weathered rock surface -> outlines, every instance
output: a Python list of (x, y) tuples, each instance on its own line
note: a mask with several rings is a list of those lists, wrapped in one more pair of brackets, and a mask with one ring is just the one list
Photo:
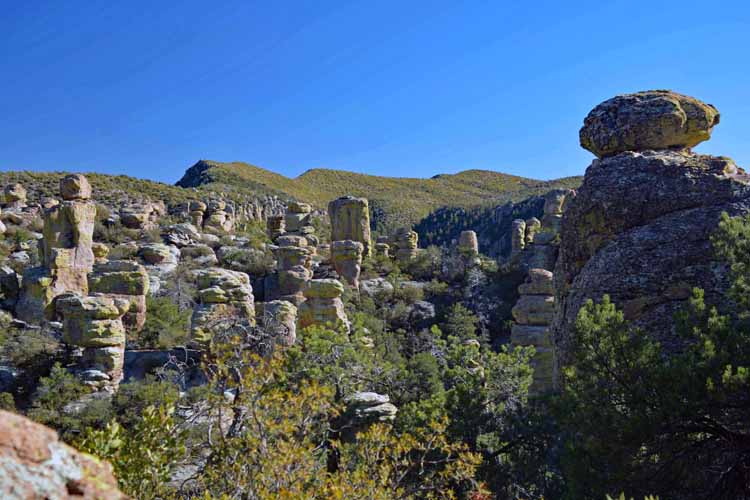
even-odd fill
[(334, 241), (331, 245), (331, 260), (336, 271), (349, 285), (355, 288), (359, 288), (359, 279), (364, 248), (363, 244), (357, 241), (347, 240), (342, 241)]
[[(708, 304), (724, 305), (727, 285), (726, 270), (714, 257), (710, 236), (716, 230), (722, 211), (734, 216), (750, 213), (750, 178), (728, 158), (693, 154), (687, 151), (660, 150), (658, 151), (626, 152), (594, 161), (587, 169), (584, 181), (575, 198), (569, 205), (562, 221), (560, 254), (555, 271), (555, 288), (559, 304), (552, 330), (558, 366), (565, 363), (566, 349), (577, 313), (587, 299), (599, 300), (607, 293), (616, 305), (624, 309), (626, 317), (658, 339), (668, 351), (681, 348), (673, 329), (673, 314), (683, 307), (693, 285), (702, 287)], [(698, 114), (698, 127), (704, 135), (716, 121), (710, 119), (715, 109), (690, 111)], [(665, 136), (673, 133), (671, 116), (664, 121)]]
[(149, 289), (149, 277), (144, 267), (133, 261), (118, 260), (96, 264), (92, 272), (88, 275), (89, 290), (92, 295), (100, 295), (118, 299), (122, 299), (128, 301), (129, 307), (122, 319), (124, 324), (129, 331), (136, 332), (142, 329), (146, 320), (146, 299)]
[(253, 293), (249, 278), (245, 273), (218, 268), (203, 269), (194, 272), (198, 291), (198, 303), (194, 309), (191, 324), (191, 339), (193, 343), (204, 346), (210, 344), (214, 331), (218, 331), (225, 326), (231, 327), (233, 323), (248, 325), (255, 325), (255, 310)]
[(24, 208), (27, 204), (27, 191), (20, 183), (16, 183), (5, 186), (4, 191), (4, 206), (11, 209)]
[(399, 228), (393, 236), (393, 245), (396, 249), (395, 256), (399, 262), (406, 263), (416, 258), (418, 251), (418, 233), (408, 228)]
[(348, 332), (349, 324), (341, 297), (344, 292), (344, 286), (336, 279), (314, 279), (309, 282), (309, 286), (304, 291), (305, 300), (298, 308), (298, 325), (301, 330), (312, 325), (326, 325), (334, 327), (343, 326)]
[(332, 201), (328, 204), (328, 211), (331, 222), (331, 241), (337, 241), (350, 240), (357, 241), (363, 244), (365, 257), (371, 255), (371, 240), (369, 206), (368, 200), (364, 198), (358, 198), (350, 196), (345, 196)]
[(470, 257), (476, 257), (479, 253), (479, 245), (476, 232), (472, 230), (467, 230), (461, 232), (458, 242), (458, 250), (460, 254)]
[(78, 451), (60, 441), (55, 431), (19, 415), (0, 410), (0, 497), (7, 500), (49, 499), (116, 500), (127, 498), (119, 490), (110, 465), (106, 462)]
[(664, 90), (653, 90), (617, 96), (602, 103), (593, 109), (586, 118), (580, 133), (580, 145), (601, 158), (628, 151), (635, 151), (652, 149), (689, 148), (709, 139), (713, 127), (719, 123), (720, 115), (716, 108), (691, 97)]
[(297, 307), (289, 301), (278, 300), (263, 303), (263, 323), (264, 327), (273, 333), (278, 343), (284, 346), (290, 346), (294, 344), (296, 337)]

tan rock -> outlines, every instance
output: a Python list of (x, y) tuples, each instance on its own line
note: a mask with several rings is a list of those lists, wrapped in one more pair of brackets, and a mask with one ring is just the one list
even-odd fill
[(0, 410), (0, 497), (10, 500), (19, 499), (36, 499), (123, 500), (127, 497), (118, 490), (117, 482), (108, 463), (92, 456), (79, 452), (59, 440), (55, 431), (19, 415)]
[(368, 199), (362, 198), (358, 198), (350, 196), (345, 196), (332, 201), (328, 204), (328, 211), (331, 222), (331, 241), (353, 240), (362, 243), (364, 247), (364, 255), (368, 257), (371, 253), (371, 241), (369, 207)]
[(298, 308), (298, 327), (303, 329), (311, 325), (328, 326), (335, 328), (341, 327), (349, 331), (349, 324), (341, 297), (344, 291), (344, 287), (338, 280), (330, 279), (313, 279), (304, 293), (306, 299)]
[(626, 151), (634, 151), (690, 148), (710, 138), (712, 128), (719, 123), (720, 116), (717, 109), (694, 98), (666, 90), (653, 90), (617, 96), (598, 105), (589, 113), (580, 132), (580, 145), (600, 157), (607, 157)]
[(266, 328), (274, 333), (277, 342), (284, 346), (290, 346), (294, 344), (296, 337), (297, 307), (288, 301), (280, 300), (263, 303), (263, 323)]
[(69, 174), (62, 178), (60, 182), (60, 193), (64, 201), (65, 200), (87, 200), (91, 198), (92, 194), (92, 189), (86, 177), (80, 174)]
[(331, 259), (334, 267), (339, 276), (347, 282), (351, 286), (355, 288), (359, 288), (359, 275), (360, 275), (364, 246), (359, 241), (346, 240), (342, 241), (334, 241), (331, 245)]
[(458, 242), (458, 250), (460, 254), (471, 257), (479, 255), (479, 246), (476, 232), (471, 230), (461, 231)]

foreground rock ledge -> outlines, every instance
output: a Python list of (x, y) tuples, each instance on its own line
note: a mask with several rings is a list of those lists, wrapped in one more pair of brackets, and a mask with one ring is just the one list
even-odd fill
[(79, 452), (73, 448), (59, 441), (55, 431), (19, 415), (0, 410), (0, 497), (5, 500), (52, 499), (65, 499), (92, 500), (97, 499), (118, 500), (128, 498), (119, 491), (110, 464), (87, 454)]

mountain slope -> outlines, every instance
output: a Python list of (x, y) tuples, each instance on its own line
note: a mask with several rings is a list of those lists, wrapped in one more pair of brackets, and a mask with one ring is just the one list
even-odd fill
[(219, 191), (250, 190), (258, 194), (267, 193), (308, 202), (319, 208), (325, 208), (329, 200), (348, 194), (367, 197), (371, 203), (376, 223), (387, 228), (414, 224), (439, 207), (469, 207), (495, 205), (510, 201), (518, 201), (558, 187), (577, 187), (580, 183), (580, 177), (573, 177), (550, 181), (541, 181), (484, 170), (469, 170), (455, 174), (442, 174), (429, 179), (411, 178), (383, 177), (329, 169), (312, 169), (295, 178), (288, 178), (253, 165), (239, 162), (225, 163), (201, 160), (189, 169), (176, 185), (184, 187), (207, 187)]

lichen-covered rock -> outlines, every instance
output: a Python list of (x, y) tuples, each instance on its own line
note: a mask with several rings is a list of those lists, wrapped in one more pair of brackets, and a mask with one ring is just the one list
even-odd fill
[(345, 399), (347, 412), (351, 412), (360, 423), (393, 421), (398, 411), (397, 407), (391, 403), (388, 395), (383, 395), (373, 392), (356, 392)]
[(95, 261), (93, 250), (93, 234), (96, 211), (95, 204), (88, 200), (91, 194), (91, 188), (85, 177), (79, 174), (65, 176), (60, 183), (60, 191), (65, 201), (44, 211), (44, 226), (40, 249), (42, 267), (28, 270), (24, 273), (23, 288), (16, 312), (20, 319), (29, 322), (39, 322), (45, 318), (50, 319), (54, 311), (51, 304), (53, 298), (64, 293), (76, 293), (84, 295), (88, 293), (88, 284), (87, 275), (91, 270)]
[(379, 242), (375, 244), (375, 255), (381, 257), (386, 258), (390, 258), (390, 245), (387, 243)]
[(118, 489), (116, 480), (108, 463), (97, 458), (77, 451), (59, 440), (55, 431), (19, 415), (0, 410), (0, 497), (7, 500), (47, 499), (116, 500), (127, 498)]
[(359, 287), (361, 293), (372, 298), (379, 297), (387, 298), (393, 295), (394, 291), (394, 287), (387, 279), (380, 277), (382, 278), (375, 278), (361, 281)]
[(27, 204), (27, 191), (20, 183), (16, 183), (5, 186), (4, 191), (4, 196), (5, 208), (24, 208)]
[(201, 347), (210, 344), (215, 330), (232, 326), (232, 324), (255, 325), (255, 310), (253, 292), (248, 275), (244, 273), (220, 268), (197, 270), (194, 274), (198, 291), (198, 303), (194, 309), (191, 324), (191, 341)]
[(283, 215), (271, 215), (266, 220), (267, 235), (271, 241), (275, 241), (279, 236), (283, 235), (286, 231), (285, 220)]
[(348, 331), (349, 324), (341, 297), (344, 292), (344, 286), (336, 279), (312, 279), (304, 292), (305, 301), (298, 307), (298, 326), (302, 329), (312, 325), (343, 327)]
[(418, 254), (418, 233), (408, 228), (400, 228), (395, 233), (393, 237), (393, 245), (396, 249), (395, 256), (399, 262), (406, 263), (416, 258)]
[(542, 295), (522, 295), (512, 310), (513, 317), (519, 324), (532, 325), (549, 325), (552, 321), (554, 310), (554, 297)]
[(328, 213), (331, 220), (331, 241), (337, 241), (350, 240), (357, 241), (363, 244), (363, 251), (365, 256), (371, 255), (371, 236), (370, 227), (369, 204), (367, 198), (358, 198), (350, 196), (345, 196), (332, 201), (328, 204)]
[(526, 242), (526, 222), (520, 218), (512, 221), (511, 238), (511, 257), (518, 255), (524, 249)]
[(169, 245), (173, 245), (179, 248), (187, 246), (199, 244), (201, 241), (201, 235), (196, 226), (188, 223), (180, 223), (169, 226), (163, 233), (161, 238)]
[(95, 259), (95, 263), (99, 263), (106, 262), (108, 256), (110, 251), (109, 247), (105, 243), (95, 242), (92, 245), (92, 250)]
[(553, 277), (553, 273), (549, 270), (537, 268), (533, 268), (529, 270), (528, 275), (529, 280), (519, 286), (518, 290), (520, 295), (554, 295)]
[(479, 255), (479, 245), (476, 232), (472, 230), (466, 230), (461, 232), (458, 242), (458, 250), (460, 254), (465, 255), (469, 257), (473, 257)]
[(263, 324), (265, 328), (273, 333), (276, 340), (280, 345), (287, 346), (293, 345), (296, 339), (297, 307), (290, 302), (283, 300), (276, 300), (267, 302), (263, 304)]
[(716, 108), (691, 97), (665, 90), (653, 90), (617, 96), (601, 103), (592, 110), (584, 121), (584, 125), (580, 131), (580, 145), (601, 158), (628, 151), (636, 151), (678, 148), (690, 148), (710, 138), (712, 128), (719, 123), (720, 115)]
[(525, 221), (524, 240), (524, 246), (534, 243), (536, 237), (541, 228), (542, 224), (540, 220), (535, 217), (531, 217)]
[(66, 344), (83, 348), (83, 354), (75, 370), (84, 383), (100, 390), (115, 391), (123, 376), (123, 370), (125, 339), (125, 329), (121, 318), (130, 308), (130, 304), (127, 300), (105, 296), (93, 296), (83, 297), (76, 295), (64, 295), (55, 301), (57, 312), (63, 317), (63, 340)]
[(95, 265), (93, 270), (88, 277), (90, 293), (128, 301), (129, 306), (122, 320), (128, 331), (135, 332), (142, 330), (146, 320), (146, 296), (148, 295), (150, 282), (148, 274), (143, 266), (133, 261), (118, 260), (105, 262)]
[(345, 280), (349, 285), (355, 288), (359, 288), (359, 277), (361, 268), (364, 246), (359, 241), (346, 240), (342, 241), (334, 241), (331, 245), (331, 260), (335, 269), (339, 276)]

